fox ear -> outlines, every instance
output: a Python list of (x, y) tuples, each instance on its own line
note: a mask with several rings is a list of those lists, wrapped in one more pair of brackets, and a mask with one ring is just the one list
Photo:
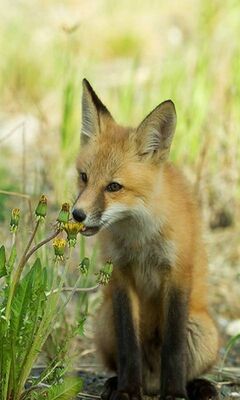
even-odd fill
[(100, 133), (103, 128), (105, 120), (111, 118), (112, 120), (112, 116), (105, 106), (98, 97), (91, 86), (89, 82), (84, 78), (82, 82), (83, 87), (82, 102), (82, 119), (81, 140), (84, 144), (89, 140), (89, 138)]
[(160, 159), (165, 160), (168, 156), (176, 125), (176, 112), (174, 104), (171, 100), (167, 100), (162, 103), (155, 108), (142, 122), (137, 129), (136, 136), (137, 134), (137, 140), (138, 150), (140, 155), (149, 155), (158, 154)]

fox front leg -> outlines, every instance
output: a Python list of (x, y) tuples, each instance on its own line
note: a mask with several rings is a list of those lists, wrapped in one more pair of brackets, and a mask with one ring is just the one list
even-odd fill
[(141, 398), (141, 379), (142, 381), (141, 372), (141, 358), (138, 334), (138, 322), (133, 318), (137, 319), (138, 302), (136, 297), (133, 298), (133, 294), (126, 292), (123, 288), (115, 290), (113, 297), (113, 305), (115, 329), (117, 348), (117, 371), (118, 375), (117, 380), (117, 390), (113, 391), (111, 396), (111, 400), (136, 400)]
[(186, 357), (187, 343), (187, 330), (188, 308), (188, 296), (185, 291), (175, 288), (171, 288), (168, 295), (167, 305), (165, 311), (166, 312), (165, 317), (163, 341), (161, 355), (161, 387), (160, 394), (162, 400), (168, 399), (187, 398), (186, 388), (187, 372), (187, 361)]

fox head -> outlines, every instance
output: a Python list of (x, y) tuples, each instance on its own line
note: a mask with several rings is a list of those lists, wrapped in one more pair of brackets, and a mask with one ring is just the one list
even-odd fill
[(111, 229), (117, 222), (131, 218), (144, 221), (148, 215), (151, 204), (151, 197), (160, 184), (159, 178), (161, 168), (168, 156), (176, 124), (176, 114), (173, 102), (169, 99), (157, 106), (140, 124), (137, 128), (127, 128), (118, 125), (106, 107), (100, 100), (87, 80), (83, 79), (82, 113), (81, 149), (77, 162), (79, 193), (73, 209), (73, 218), (84, 224), (83, 234), (89, 236), (94, 234), (104, 227)]

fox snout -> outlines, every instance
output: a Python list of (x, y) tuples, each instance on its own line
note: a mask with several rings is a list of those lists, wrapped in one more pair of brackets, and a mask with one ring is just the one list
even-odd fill
[(91, 236), (95, 234), (99, 231), (100, 227), (99, 222), (99, 218), (96, 214), (87, 213), (81, 208), (75, 207), (72, 211), (72, 215), (75, 221), (82, 223), (83, 223), (84, 227), (82, 228), (81, 233), (86, 236)]
[(74, 208), (72, 212), (73, 218), (78, 222), (84, 222), (84, 220), (85, 220), (87, 216), (85, 212), (84, 211), (84, 210), (76, 208)]

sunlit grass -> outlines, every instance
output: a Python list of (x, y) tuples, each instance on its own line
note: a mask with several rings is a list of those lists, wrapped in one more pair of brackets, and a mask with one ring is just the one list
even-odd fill
[[(78, 5), (71, 1), (61, 6), (54, 0), (40, 5), (37, 1), (21, 3), (13, 8), (5, 6), (0, 27), (0, 46), (3, 56), (0, 61), (0, 102), (3, 122), (11, 120), (15, 115), (33, 115), (39, 123), (39, 134), (40, 154), (37, 146), (26, 152), (26, 165), (30, 169), (30, 158), (36, 157), (36, 165), (43, 163), (35, 183), (30, 185), (30, 195), (49, 189), (58, 202), (72, 198), (75, 191), (74, 163), (79, 146), (81, 115), (81, 79), (86, 76), (118, 122), (127, 125), (137, 125), (147, 113), (163, 100), (170, 98), (175, 102), (178, 116), (177, 132), (172, 147), (171, 158), (185, 169), (191, 171), (193, 182), (199, 174), (199, 164), (203, 169), (202, 175), (207, 191), (215, 192), (222, 186), (224, 191), (218, 199), (224, 203), (239, 196), (239, 182), (238, 175), (240, 155), (239, 137), (240, 103), (240, 45), (237, 39), (240, 34), (239, 20), (240, 4), (233, 0), (223, 3), (216, 0), (211, 2), (196, 0), (189, 5), (187, 0), (179, 7), (174, 2), (170, 4), (154, 1), (151, 8), (143, 1), (129, 4), (125, 1), (117, 4), (112, 0), (98, 0), (89, 5), (85, 4)], [(14, 189), (21, 190), (21, 167), (18, 171), (19, 182)], [(14, 163), (9, 162), (9, 173)], [(200, 162), (203, 153), (205, 158), (204, 163)], [(7, 159), (12, 158), (10, 149)], [(4, 169), (7, 162), (3, 156)], [(189, 8), (188, 14), (182, 11)]]
[[(240, 30), (237, 16), (240, 11), (240, 5), (233, 0), (229, 0), (223, 4), (218, 1), (194, 1), (195, 8), (189, 8), (189, 14), (183, 14), (180, 8), (153, 1), (151, 10), (142, 0), (136, 5), (116, 4), (113, 0), (97, 1), (90, 6), (69, 2), (61, 6), (55, 0), (40, 7), (36, 1), (16, 5), (14, 9), (5, 8), (0, 29), (0, 46), (3, 55), (0, 62), (0, 103), (4, 119), (11, 119), (13, 115), (31, 113), (40, 121), (43, 138), (54, 150), (45, 167), (49, 182), (52, 186), (58, 201), (72, 196), (74, 183), (74, 161), (79, 147), (81, 83), (82, 77), (87, 77), (118, 122), (128, 125), (137, 125), (146, 114), (161, 101), (170, 98), (175, 102), (178, 116), (178, 126), (171, 156), (177, 163), (196, 171), (201, 153), (205, 147), (209, 174), (215, 174), (219, 169), (219, 162), (228, 170), (223, 179), (233, 177), (234, 185), (238, 183), (233, 169), (239, 168), (239, 141), (237, 133), (240, 115), (240, 82), (239, 78), (240, 48), (238, 41)], [(38, 190), (44, 190), (45, 182)]]

